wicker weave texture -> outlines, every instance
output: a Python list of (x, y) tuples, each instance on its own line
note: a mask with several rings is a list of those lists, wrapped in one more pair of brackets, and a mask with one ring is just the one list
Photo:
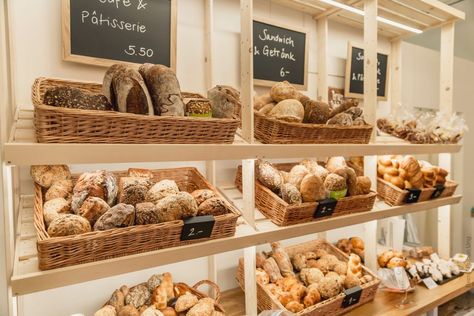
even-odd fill
[(32, 89), (32, 101), (35, 107), (34, 119), (37, 141), (41, 143), (108, 143), (155, 144), (175, 143), (192, 144), (203, 144), (232, 143), (240, 121), (236, 119), (154, 116), (141, 115), (111, 111), (84, 110), (50, 106), (42, 104), (43, 96), (48, 88), (60, 86), (67, 86), (78, 88), (97, 93), (101, 92), (101, 84), (46, 78), (42, 77), (35, 80)]
[[(314, 218), (314, 214), (318, 203), (316, 202), (303, 203), (298, 205), (291, 205), (284, 201), (279, 196), (263, 185), (257, 180), (255, 180), (255, 205), (262, 213), (274, 223), (279, 226), (286, 226), (324, 219), (326, 218)], [(335, 210), (331, 216), (340, 216), (355, 213), (369, 211), (373, 208), (377, 194), (373, 192), (368, 193), (370, 194), (346, 197), (338, 200)], [(242, 169), (239, 165), (237, 172), (235, 182), (238, 189), (242, 191)], [(288, 170), (296, 164), (273, 164), (278, 170)]]
[[(52, 238), (48, 235), (43, 216), (43, 192), (41, 186), (35, 185), (34, 223), (37, 236), (37, 244), (39, 268), (45, 270), (128, 255), (201, 242), (208, 240), (229, 237), (235, 234), (237, 220), (239, 213), (231, 204), (226, 201), (229, 213), (223, 215), (215, 216), (215, 223), (210, 237), (188, 241), (181, 241), (180, 238), (183, 225), (183, 221), (179, 220), (175, 221), (148, 225), (140, 225), (123, 228), (112, 229), (103, 231), (95, 231), (79, 235)], [(197, 189), (212, 189), (219, 197), (223, 197), (195, 168), (177, 168), (171, 169), (153, 170), (154, 180), (171, 179), (175, 180), (181, 190), (191, 192)], [(119, 177), (127, 174), (124, 172), (114, 172)]]
[(266, 117), (258, 113), (254, 113), (255, 131), (255, 138), (261, 142), (269, 144), (328, 144), (332, 143), (339, 144), (365, 144), (369, 143), (373, 128), (371, 125), (359, 126), (340, 126), (320, 124), (290, 123)]
[[(374, 299), (380, 282), (376, 275), (363, 265), (364, 273), (372, 276), (374, 280), (368, 283), (361, 285), (362, 291), (360, 302), (347, 308), (342, 308), (342, 302), (344, 298), (343, 292), (334, 297), (307, 308), (295, 315), (300, 316), (333, 316), (343, 314)], [(298, 253), (302, 253), (319, 249), (324, 249), (330, 254), (334, 255), (340, 260), (347, 262), (349, 257), (331, 244), (324, 240), (316, 240), (284, 248), (290, 257)], [(263, 286), (257, 282), (257, 305), (260, 310), (285, 309), (274, 295), (273, 295)], [(237, 280), (241, 288), (245, 290), (244, 286), (245, 280), (244, 275), (244, 263), (243, 258), (240, 258), (237, 273)]]

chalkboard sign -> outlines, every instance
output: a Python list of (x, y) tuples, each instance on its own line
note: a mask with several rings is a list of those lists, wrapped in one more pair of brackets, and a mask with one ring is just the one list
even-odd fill
[(175, 69), (176, 17), (176, 0), (62, 0), (63, 56), (64, 60), (104, 66), (110, 66), (118, 61), (129, 63), (147, 63), (162, 64)]
[(276, 82), (280, 82), (285, 80), (291, 83), (297, 88), (306, 89), (307, 83), (307, 35), (305, 31), (296, 30), (260, 20), (253, 20), (253, 63), (255, 84), (268, 86), (272, 85)]
[[(349, 44), (348, 53), (346, 64), (345, 97), (355, 97), (362, 98), (364, 93), (364, 49)], [(387, 100), (388, 88), (389, 62), (389, 55), (387, 54), (377, 53), (377, 95), (379, 100)]]
[(183, 220), (184, 224), (182, 230), (180, 240), (184, 241), (185, 240), (192, 240), (196, 239), (207, 238), (211, 236), (212, 232), (215, 222), (214, 216), (210, 215), (204, 216), (197, 216), (186, 219)]

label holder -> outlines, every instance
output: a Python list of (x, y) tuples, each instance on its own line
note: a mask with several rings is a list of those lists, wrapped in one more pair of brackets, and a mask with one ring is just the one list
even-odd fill
[(210, 237), (215, 223), (215, 218), (211, 215), (207, 215), (203, 216), (198, 216), (189, 218), (183, 220), (184, 224), (181, 233), (180, 240), (182, 241), (199, 239), (206, 238)]
[(332, 198), (328, 198), (328, 199), (319, 200), (314, 213), (313, 216), (315, 218), (320, 218), (324, 217), (331, 216), (336, 208), (337, 202), (337, 200)]

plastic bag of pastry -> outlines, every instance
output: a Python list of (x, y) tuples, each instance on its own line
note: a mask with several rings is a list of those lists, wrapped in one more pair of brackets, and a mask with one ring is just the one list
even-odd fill
[(391, 269), (383, 268), (378, 270), (378, 276), (381, 281), (381, 287), (394, 290), (401, 290), (401, 291), (410, 289), (411, 285), (407, 274), (404, 268), (400, 267), (398, 267)]
[(267, 311), (263, 311), (257, 316), (294, 316), (295, 314), (286, 310), (265, 310)]

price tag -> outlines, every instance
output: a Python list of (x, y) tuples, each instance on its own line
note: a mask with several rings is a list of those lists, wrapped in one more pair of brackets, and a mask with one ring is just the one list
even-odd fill
[(349, 307), (358, 303), (359, 303), (360, 298), (362, 293), (362, 289), (360, 286), (356, 286), (349, 289), (345, 290), (344, 291), (345, 296), (342, 303), (342, 307), (345, 308)]
[(431, 198), (432, 199), (438, 198), (443, 192), (445, 188), (446, 187), (442, 184), (439, 184), (434, 187), (435, 189), (436, 190), (432, 193)]
[(438, 287), (438, 284), (430, 277), (422, 279), (423, 282), (428, 289), (432, 289)]
[(416, 277), (418, 274), (417, 270), (415, 265), (412, 265), (410, 269), (408, 270), (409, 274), (413, 277)]
[(421, 190), (419, 189), (407, 189), (408, 193), (406, 196), (405, 201), (407, 203), (414, 203), (418, 202), (418, 200), (421, 194)]
[(215, 220), (212, 215), (207, 215), (205, 216), (198, 216), (189, 218), (184, 220), (184, 225), (182, 229), (181, 236), (180, 240), (184, 241), (185, 240), (192, 240), (197, 239), (206, 238), (210, 237), (214, 226)]
[(329, 216), (333, 213), (335, 209), (337, 204), (337, 200), (331, 198), (318, 201), (318, 204), (314, 213), (313, 217), (315, 218), (319, 218)]

